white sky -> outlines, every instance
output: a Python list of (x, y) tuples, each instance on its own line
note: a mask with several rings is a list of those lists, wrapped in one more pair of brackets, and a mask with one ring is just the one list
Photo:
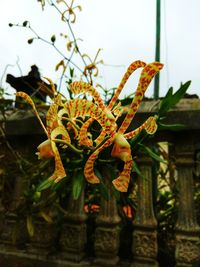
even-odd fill
[[(83, 8), (82, 12), (77, 11), (77, 23), (73, 26), (75, 35), (84, 40), (78, 44), (82, 53), (86, 53), (94, 57), (98, 48), (103, 48), (98, 58), (104, 60), (105, 65), (100, 68), (101, 78), (99, 82), (107, 88), (116, 87), (119, 83), (123, 74), (131, 62), (138, 59), (148, 62), (154, 61), (155, 53), (155, 22), (156, 0), (75, 0), (75, 4), (80, 4)], [(43, 12), (39, 3), (35, 0), (6, 0), (1, 2), (1, 14), (0, 31), (1, 35), (0, 46), (0, 76), (2, 76), (7, 64), (14, 65), (8, 68), (7, 72), (17, 76), (21, 76), (19, 68), (16, 63), (18, 58), (23, 75), (28, 73), (31, 65), (37, 64), (40, 69), (42, 75), (50, 78), (56, 82), (58, 80), (60, 73), (54, 73), (55, 65), (59, 62), (61, 58), (54, 49), (39, 41), (34, 41), (32, 45), (27, 45), (27, 40), (34, 36), (28, 29), (15, 27), (8, 27), (8, 22), (17, 23), (21, 23), (26, 20), (30, 21), (31, 25), (37, 32), (41, 36), (48, 39), (55, 33), (58, 37), (60, 32), (66, 32), (67, 26), (61, 21), (59, 16), (55, 9), (47, 6)], [(200, 22), (200, 0), (161, 0), (162, 6), (161, 14), (162, 18), (161, 39), (161, 62), (165, 64), (164, 68), (161, 72), (160, 81), (160, 95), (163, 96), (169, 87), (173, 86), (175, 91), (178, 88), (181, 82), (192, 80), (191, 86), (188, 92), (200, 95), (200, 34), (199, 30)], [(137, 74), (132, 77), (127, 85), (123, 94), (127, 95), (134, 91), (137, 83)], [(148, 96), (153, 96), (153, 86), (151, 85), (146, 94)], [(9, 89), (9, 85), (5, 83), (5, 75), (2, 79), (2, 85)], [(76, 64), (80, 64), (78, 60)]]

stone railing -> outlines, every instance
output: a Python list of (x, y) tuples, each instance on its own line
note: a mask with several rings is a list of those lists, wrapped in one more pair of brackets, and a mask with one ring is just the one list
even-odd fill
[[(24, 218), (18, 218), (16, 214), (12, 212), (12, 208), (6, 209), (6, 203), (2, 203), (3, 196), (6, 185), (1, 182), (0, 201), (0, 266), (9, 267), (18, 266), (22, 267), (41, 266), (47, 265), (51, 267), (96, 266), (124, 266), (137, 267), (170, 266), (185, 267), (200, 266), (200, 243), (200, 229), (196, 219), (200, 214), (195, 214), (194, 199), (194, 174), (196, 166), (195, 161), (196, 154), (200, 151), (200, 99), (184, 100), (173, 110), (169, 112), (166, 120), (167, 124), (180, 123), (188, 127), (178, 131), (159, 131), (151, 141), (151, 145), (157, 142), (170, 142), (169, 155), (175, 160), (178, 191), (178, 214), (174, 230), (175, 236), (173, 241), (174, 257), (174, 264), (168, 265), (163, 262), (159, 264), (157, 234), (158, 225), (152, 190), (152, 182), (156, 180), (152, 173), (152, 159), (146, 155), (139, 155), (138, 162), (142, 176), (137, 178), (137, 206), (136, 215), (131, 219), (127, 219), (128, 229), (122, 230), (122, 219), (118, 211), (116, 199), (112, 194), (109, 182), (107, 186), (110, 196), (109, 200), (102, 198), (100, 206), (100, 211), (91, 223), (87, 214), (84, 210), (84, 191), (78, 200), (70, 199), (66, 205), (66, 212), (64, 221), (58, 236), (55, 224), (49, 224), (44, 221), (38, 220), (35, 224), (35, 232), (32, 237), (28, 237)], [(0, 165), (1, 177), (6, 170), (10, 170), (16, 167), (15, 152), (19, 151), (24, 156), (30, 156), (44, 137), (39, 125), (34, 117), (26, 112), (21, 112), (11, 114), (3, 126), (5, 130), (1, 138), (1, 161)], [(18, 172), (15, 177), (11, 177), (12, 182), (10, 207), (15, 206), (27, 187), (26, 181), (22, 181)], [(138, 113), (131, 127), (135, 128), (143, 122), (154, 110), (147, 108), (153, 105), (147, 102)], [(109, 178), (109, 169), (104, 168), (102, 176)], [(92, 253), (88, 256), (87, 249), (88, 243), (92, 243)], [(118, 253), (122, 247), (127, 253), (127, 258)], [(53, 249), (56, 238), (57, 250)], [(93, 226), (88, 230), (88, 223)], [(13, 238), (13, 229), (15, 229), (15, 235)], [(155, 108), (157, 103), (153, 102)]]

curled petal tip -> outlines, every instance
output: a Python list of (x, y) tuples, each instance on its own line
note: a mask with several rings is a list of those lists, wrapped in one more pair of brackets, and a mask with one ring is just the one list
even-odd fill
[(154, 66), (155, 64), (159, 69), (160, 71), (164, 66), (164, 64), (159, 62), (154, 62)]
[(122, 179), (118, 180), (120, 179), (116, 179), (112, 181), (113, 185), (114, 185), (115, 189), (121, 192), (127, 192), (128, 188), (128, 184), (126, 183), (122, 183), (124, 182), (120, 180)]

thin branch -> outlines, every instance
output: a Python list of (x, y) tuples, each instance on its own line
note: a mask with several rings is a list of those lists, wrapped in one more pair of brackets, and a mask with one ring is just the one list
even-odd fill
[(3, 73), (1, 77), (0, 84), (1, 89), (3, 87), (2, 83), (3, 85), (3, 80), (5, 75), (7, 72), (8, 67), (14, 67), (14, 65), (8, 64), (7, 64), (4, 69)]
[(69, 57), (71, 58), (67, 58), (57, 46), (56, 47), (54, 43), (47, 40), (39, 36), (35, 30), (29, 25), (26, 27), (29, 28), (35, 35), (37, 39), (42, 41), (47, 44), (53, 46), (53, 47), (65, 60), (71, 64), (76, 68), (83, 74), (84, 74), (81, 68), (71, 60), (72, 56)]
[[(87, 66), (87, 64), (83, 57), (82, 56), (82, 55), (77, 44), (76, 38), (71, 25), (69, 19), (65, 18), (67, 17), (65, 15), (64, 18), (68, 26), (74, 42), (75, 46), (75, 48), (80, 56), (85, 66)], [(61, 10), (56, 6), (58, 5), (56, 5), (51, 1), (50, 0), (50, 4), (58, 11), (61, 16), (62, 14)]]

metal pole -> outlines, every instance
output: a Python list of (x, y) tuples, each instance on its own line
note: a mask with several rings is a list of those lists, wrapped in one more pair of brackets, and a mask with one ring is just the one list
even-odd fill
[[(161, 0), (156, 0), (156, 46), (155, 57), (155, 61), (160, 61), (160, 40), (161, 36), (160, 32), (161, 16)], [(159, 73), (155, 76), (154, 89), (154, 99), (158, 99), (159, 97)]]

